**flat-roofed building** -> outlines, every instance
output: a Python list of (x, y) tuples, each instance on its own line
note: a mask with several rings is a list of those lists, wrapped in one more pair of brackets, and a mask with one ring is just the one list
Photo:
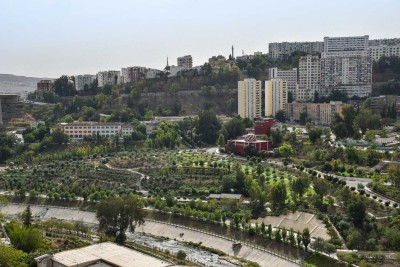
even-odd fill
[(113, 137), (116, 135), (121, 135), (119, 136), (127, 135), (131, 134), (135, 129), (133, 125), (125, 125), (121, 123), (111, 123), (113, 122), (108, 123), (88, 122), (75, 122), (71, 123), (63, 123), (59, 124), (56, 128), (60, 128), (64, 133), (68, 135), (70, 139), (75, 140), (81, 140), (87, 137), (95, 135), (103, 136), (108, 137)]
[(99, 86), (101, 87), (107, 85), (117, 85), (121, 84), (121, 75), (120, 71), (116, 71), (110, 70), (112, 71), (101, 71), (97, 73), (98, 85)]
[(78, 75), (74, 76), (75, 80), (75, 87), (77, 91), (79, 91), (84, 90), (84, 89), (86, 85), (89, 89), (90, 86), (96, 78), (96, 75), (85, 74), (83, 75)]
[(281, 79), (273, 79), (265, 81), (265, 116), (267, 117), (276, 116), (277, 112), (281, 110), (285, 111), (288, 100), (288, 95), (287, 82)]
[(330, 125), (333, 117), (335, 113), (341, 114), (344, 104), (339, 101), (332, 101), (329, 103), (300, 103), (302, 102), (294, 103), (288, 103), (286, 111), (286, 118), (290, 121), (300, 121), (300, 117), (302, 112), (306, 112), (308, 121), (309, 119), (313, 124), (320, 125)]
[(290, 93), (292, 95), (292, 99), (296, 99), (296, 95), (298, 79), (298, 73), (297, 68), (294, 68), (290, 70), (285, 70), (281, 69), (274, 67), (276, 68), (270, 68), (269, 71), (269, 79), (281, 79), (287, 82), (288, 94)]
[(134, 67), (130, 67), (122, 68), (121, 71), (121, 82), (124, 83), (132, 83), (137, 81), (138, 80), (142, 80), (146, 78), (147, 70), (145, 67), (140, 67), (136, 66)]
[(178, 57), (177, 60), (177, 65), (180, 67), (188, 68), (192, 68), (193, 64), (193, 60), (191, 55), (185, 55), (187, 56)]
[(41, 81), (37, 82), (36, 97), (36, 98), (42, 100), (43, 98), (43, 93), (46, 92), (54, 92), (54, 85), (53, 80), (39, 80)]
[(253, 78), (249, 79), (245, 79), (242, 81), (238, 81), (238, 114), (243, 118), (250, 118), (248, 119), (260, 118), (262, 115), (262, 81), (259, 81)]
[(296, 93), (296, 101), (308, 101), (313, 100), (316, 92), (319, 92), (320, 88), (321, 75), (320, 62), (320, 58), (317, 56), (308, 55), (300, 57), (299, 62), (299, 78), (298, 89)]

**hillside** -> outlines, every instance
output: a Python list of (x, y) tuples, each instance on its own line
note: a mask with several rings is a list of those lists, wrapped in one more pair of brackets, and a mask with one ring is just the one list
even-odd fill
[(31, 92), (35, 90), (37, 82), (42, 79), (47, 79), (45, 78), (29, 77), (13, 75), (11, 74), (0, 74), (0, 91), (14, 92), (17, 93), (25, 91)]

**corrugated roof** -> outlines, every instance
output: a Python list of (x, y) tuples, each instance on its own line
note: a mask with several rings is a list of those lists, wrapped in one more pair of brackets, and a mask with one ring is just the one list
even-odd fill
[(103, 243), (72, 250), (61, 252), (53, 255), (53, 261), (61, 264), (67, 267), (80, 266), (92, 266), (100, 261), (113, 265), (123, 267), (161, 267), (168, 266), (171, 264), (133, 250), (108, 242), (107, 243)]

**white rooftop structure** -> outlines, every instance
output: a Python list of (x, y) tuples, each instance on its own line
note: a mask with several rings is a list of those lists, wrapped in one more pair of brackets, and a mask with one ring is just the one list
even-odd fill
[(134, 250), (108, 242), (85, 247), (61, 252), (53, 255), (45, 255), (35, 258), (39, 267), (55, 266), (60, 267), (73, 267), (77, 266), (82, 267), (106, 267), (110, 266), (129, 267), (160, 267), (171, 266), (171, 263), (160, 260)]

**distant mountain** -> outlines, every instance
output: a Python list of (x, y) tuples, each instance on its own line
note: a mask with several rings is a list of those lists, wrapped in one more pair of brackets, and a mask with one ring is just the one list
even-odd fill
[(36, 85), (38, 81), (44, 79), (49, 79), (47, 78), (40, 78), (32, 77), (18, 76), (10, 74), (0, 74), (0, 92), (3, 91), (9, 92), (18, 93), (26, 91), (31, 92), (35, 90), (36, 89)]

